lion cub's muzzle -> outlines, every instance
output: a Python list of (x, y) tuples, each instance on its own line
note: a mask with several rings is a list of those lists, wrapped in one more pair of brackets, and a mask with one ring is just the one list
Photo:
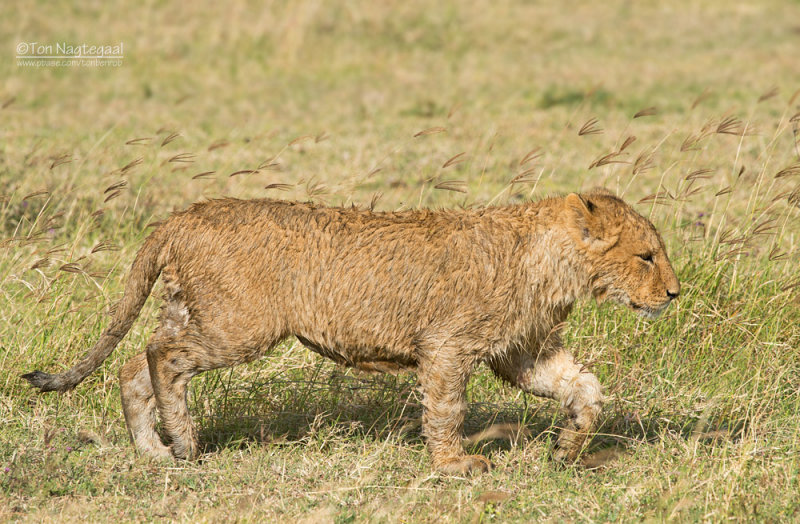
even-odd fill
[(668, 295), (669, 297), (663, 302), (654, 306), (638, 304), (631, 301), (630, 306), (636, 313), (644, 317), (654, 319), (661, 315), (662, 312), (667, 309), (674, 298), (669, 292)]

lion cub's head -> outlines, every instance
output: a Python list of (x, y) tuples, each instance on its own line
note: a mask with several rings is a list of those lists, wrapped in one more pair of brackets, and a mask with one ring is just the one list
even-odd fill
[(606, 190), (599, 189), (583, 195), (569, 194), (565, 199), (568, 232), (576, 243), (578, 252), (586, 261), (592, 294), (599, 302), (609, 299), (629, 307), (641, 315), (653, 318), (659, 315), (679, 293), (680, 285), (668, 258), (662, 238), (651, 222), (639, 214), (623, 201)]

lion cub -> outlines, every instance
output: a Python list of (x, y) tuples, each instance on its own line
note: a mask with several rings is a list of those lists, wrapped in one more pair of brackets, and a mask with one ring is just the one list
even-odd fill
[[(498, 376), (529, 393), (559, 400), (569, 418), (557, 441), (556, 460), (574, 460), (595, 423), (604, 402), (600, 384), (562, 345), (558, 331), (578, 298), (589, 293), (599, 301), (610, 299), (651, 318), (661, 313), (679, 293), (680, 286), (655, 226), (605, 189), (519, 205), (444, 211), (421, 210), (383, 213), (274, 200), (216, 200), (195, 204), (170, 216), (146, 239), (133, 263), (121, 302), (98, 342), (75, 367), (56, 376), (37, 371), (22, 376), (42, 391), (65, 391), (75, 387), (104, 361), (130, 329), (160, 274), (166, 293), (161, 322), (144, 351), (123, 366), (120, 372), (122, 403), (131, 438), (139, 451), (155, 456), (196, 457), (199, 448), (186, 400), (188, 382), (198, 373), (257, 359), (286, 337), (295, 336), (310, 349), (341, 364), (372, 371), (415, 370), (423, 390), (423, 429), (435, 468), (451, 474), (487, 470), (491, 464), (483, 455), (466, 455), (461, 444), (467, 381), (477, 365), (484, 361)], [(156, 413), (161, 418), (169, 448), (156, 431)]]

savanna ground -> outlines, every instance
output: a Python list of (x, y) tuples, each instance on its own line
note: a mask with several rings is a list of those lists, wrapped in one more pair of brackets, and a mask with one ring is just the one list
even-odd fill
[[(304, 1), (169, 7), (150, 2), (64, 4), (9, 2), (0, 7), (0, 430), (0, 520), (98, 520), (457, 521), (800, 520), (800, 316), (798, 115), (800, 2), (604, 2), (364, 2), (335, 5)], [(468, 447), (489, 456), (496, 468), (473, 479), (434, 474), (419, 429), (420, 404), (414, 376), (364, 376), (334, 366), (290, 340), (260, 362), (195, 378), (191, 403), (207, 453), (199, 463), (158, 463), (136, 456), (126, 434), (115, 377), (122, 363), (143, 348), (158, 311), (158, 298), (151, 299), (130, 334), (99, 370), (69, 395), (37, 395), (18, 377), (23, 371), (67, 369), (96, 341), (149, 224), (196, 200), (214, 196), (275, 197), (392, 209), (500, 204), (603, 184), (621, 195), (661, 228), (683, 287), (682, 298), (659, 319), (648, 322), (621, 308), (580, 303), (566, 329), (566, 341), (605, 384), (608, 402), (599, 431), (578, 466), (559, 468), (548, 459), (560, 419), (556, 404), (508, 389), (482, 367), (469, 386)], [(14, 52), (19, 41), (47, 43), (125, 44), (120, 67), (29, 67), (17, 63)]]

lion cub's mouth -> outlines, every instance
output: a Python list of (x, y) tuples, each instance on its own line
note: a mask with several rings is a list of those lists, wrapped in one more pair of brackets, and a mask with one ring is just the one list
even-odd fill
[(656, 307), (647, 306), (631, 302), (630, 303), (630, 307), (638, 314), (646, 318), (654, 319), (658, 317), (669, 305), (671, 301), (666, 301), (666, 302)]

